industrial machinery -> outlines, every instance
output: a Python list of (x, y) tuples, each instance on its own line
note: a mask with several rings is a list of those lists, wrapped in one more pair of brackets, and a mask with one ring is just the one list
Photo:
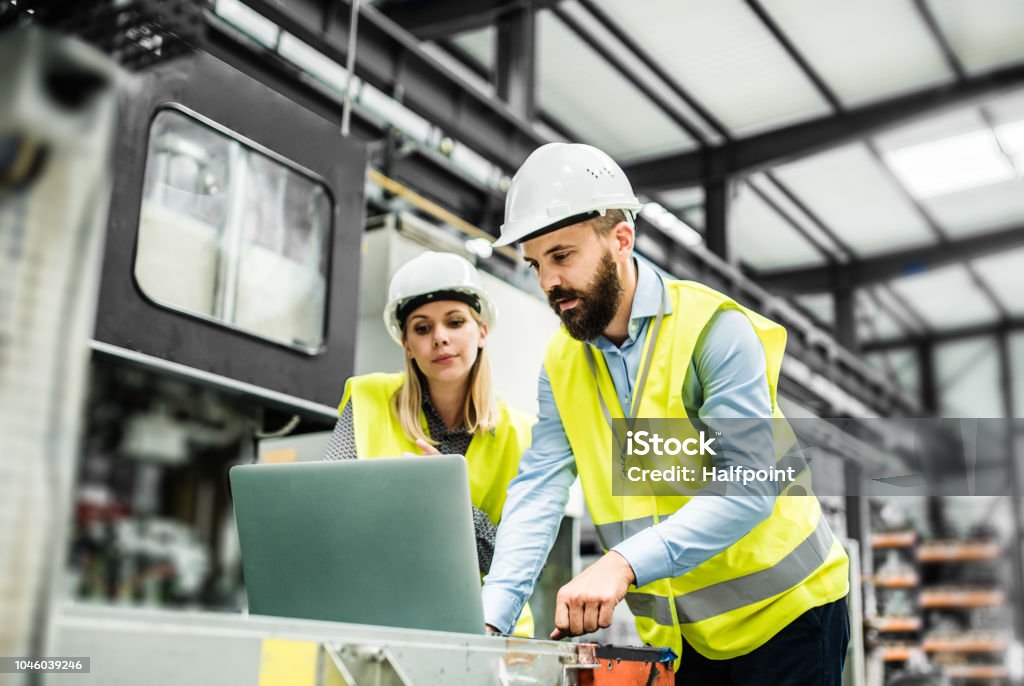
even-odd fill
[(38, 653), (45, 640), (56, 571), (61, 565), (66, 525), (86, 380), (87, 339), (93, 320), (109, 179), (109, 150), (113, 129), (115, 66), (100, 52), (27, 25), (0, 31), (0, 166), (0, 428), (0, 499), (5, 505), (0, 516), (0, 585), (5, 591), (0, 605), (0, 655), (13, 656)]
[[(36, 351), (39, 364), (58, 361), (35, 385), (5, 385), (24, 400), (58, 398), (46, 412), (33, 400), (24, 417), (4, 411), (6, 435), (31, 446), (4, 488), (31, 488), (32, 497), (14, 510), (10, 530), (29, 535), (2, 539), (9, 558), (30, 562), (11, 583), (19, 603), (6, 623), (5, 653), (31, 658), (79, 655), (77, 672), (43, 674), (42, 683), (161, 683), (504, 684), (671, 683), (672, 655), (661, 651), (415, 631), (248, 616), (225, 474), (232, 465), (258, 460), (258, 442), (330, 430), (343, 380), (354, 371), (365, 163), (364, 146), (342, 136), (330, 123), (209, 55), (193, 52), (160, 26), (160, 7), (134, 3), (123, 36), (104, 35), (97, 47), (117, 52), (132, 74), (76, 40), (48, 32), (30, 20), (36, 10), (44, 24), (60, 16), (56, 6), (26, 3), (17, 32), (0, 36), (19, 66), (3, 108), (4, 144), (16, 144), (15, 157), (4, 157), (3, 252), (24, 286), (47, 283), (38, 269), (50, 265), (61, 273), (53, 316), (66, 315), (63, 327), (44, 318), (30, 331), (5, 318), (6, 374)], [(73, 106), (47, 108), (49, 97), (70, 95), (67, 88), (51, 91), (57, 72), (93, 84)], [(555, 587), (573, 573), (577, 527), (567, 526), (560, 540)], [(7, 314), (40, 305), (25, 289)], [(54, 202), (54, 183), (77, 176), (60, 202)], [(28, 682), (23, 673), (0, 676), (4, 683)], [(116, 104), (119, 135), (111, 136)], [(56, 339), (64, 348), (39, 347)]]
[[(34, 617), (36, 624), (4, 622), (11, 653), (88, 657), (89, 674), (48, 674), (45, 683), (375, 684), (668, 684), (674, 657), (662, 651), (373, 627), (248, 616), (226, 474), (233, 465), (261, 460), (312, 459), (333, 424), (344, 378), (390, 365), (377, 310), (390, 272), (426, 243), (444, 249), (469, 250), (457, 221), (373, 169), (369, 185), (379, 207), (398, 197), (419, 215), (394, 211), (366, 220), (368, 146), (338, 132), (337, 84), (312, 78), (313, 71), (345, 81), (328, 58), (280, 28), (267, 59), (274, 69), (245, 69), (228, 18), (249, 17), (245, 37), (264, 35), (240, 2), (218, 2), (200, 12), (188, 2), (100, 2), (132, 12), (120, 36), (105, 35), (99, 46), (138, 72), (123, 71), (63, 36), (46, 38), (62, 49), (39, 52), (37, 65), (76, 62), (98, 92), (77, 118), (94, 126), (77, 139), (54, 127), (49, 164), (19, 166), (16, 182), (74, 176), (83, 202), (48, 206), (63, 221), (47, 223), (50, 256), (81, 265), (59, 282), (67, 328), (54, 325), (40, 336), (63, 343), (54, 356), (68, 366), (50, 368), (30, 397), (52, 403), (30, 423), (5, 409), (0, 419), (20, 429), (34, 449), (16, 464), (44, 494), (18, 510), (11, 530), (30, 532), (31, 543), (0, 536), (0, 551), (29, 562), (18, 577), (18, 617)], [(558, 324), (505, 259), (487, 277), (512, 309), (535, 308), (537, 327), (505, 344), (499, 384), (527, 410), (547, 335)], [(576, 496), (532, 602), (542, 636), (556, 590), (579, 570), (582, 507)], [(0, 307), (0, 375), (15, 368), (4, 347), (42, 354), (33, 337)], [(42, 222), (23, 221), (17, 202), (0, 205), (0, 246), (17, 245)], [(171, 29), (187, 28), (189, 41), (202, 42), (199, 15), (213, 27), (215, 52), (192, 51)], [(43, 18), (64, 17), (74, 3), (22, 3)], [(27, 387), (5, 386), (0, 398), (25, 401)], [(811, 386), (818, 377), (805, 364), (788, 370)], [(0, 119), (33, 132), (31, 117)], [(377, 113), (400, 109), (377, 93)], [(368, 111), (375, 91), (365, 84), (359, 96)], [(1, 482), (14, 496), (22, 471)], [(116, 86), (118, 135), (110, 133)], [(25, 73), (51, 84), (29, 61)], [(103, 175), (111, 149), (114, 175)], [(92, 350), (87, 367), (75, 352)], [(293, 96), (301, 87), (308, 97), (300, 105)], [(47, 210), (46, 196), (36, 196), (33, 204)], [(28, 473), (42, 463), (52, 471)]]

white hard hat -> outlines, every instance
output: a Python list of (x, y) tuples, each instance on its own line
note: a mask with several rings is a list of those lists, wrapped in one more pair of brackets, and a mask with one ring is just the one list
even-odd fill
[(501, 246), (525, 240), (553, 230), (603, 215), (609, 209), (624, 210), (629, 221), (633, 219), (632, 215), (642, 207), (623, 171), (611, 157), (595, 147), (583, 144), (549, 143), (538, 148), (529, 156), (514, 176), (506, 198), (505, 220), (500, 229), (500, 237), (493, 245)]
[(458, 255), (451, 253), (429, 251), (417, 256), (400, 267), (393, 276), (389, 286), (388, 301), (383, 314), (385, 324), (392, 338), (398, 343), (402, 343), (404, 322), (407, 316), (423, 304), (444, 300), (455, 300), (463, 302), (478, 311), (484, 323), (493, 328), (497, 319), (497, 308), (483, 286), (479, 273), (469, 261)]

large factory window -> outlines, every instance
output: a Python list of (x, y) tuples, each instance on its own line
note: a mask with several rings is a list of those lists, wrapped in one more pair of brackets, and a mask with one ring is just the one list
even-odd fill
[(134, 273), (141, 290), (154, 302), (312, 353), (323, 346), (327, 266), (332, 204), (326, 186), (298, 168), (180, 109), (162, 109), (151, 124)]

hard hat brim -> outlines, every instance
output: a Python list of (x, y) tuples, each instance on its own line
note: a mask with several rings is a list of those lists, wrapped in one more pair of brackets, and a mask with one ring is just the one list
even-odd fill
[(637, 213), (643, 206), (638, 204), (627, 207), (620, 207), (598, 208), (568, 216), (530, 231), (528, 226), (519, 232), (514, 230), (508, 231), (502, 230), (502, 235), (493, 245), (498, 248), (515, 243), (521, 243), (576, 224), (602, 216), (603, 212), (614, 209)]
[[(485, 290), (471, 287), (459, 287), (453, 290), (461, 291), (476, 298), (482, 307), (478, 313), (483, 324), (487, 325), (489, 330), (493, 330), (497, 324), (498, 314), (497, 306)], [(384, 322), (387, 330), (393, 340), (401, 346), (403, 340), (403, 328), (399, 323), (397, 313), (402, 304), (415, 296), (410, 296), (405, 299), (388, 303), (383, 313)], [(463, 299), (443, 298), (436, 300), (439, 302), (449, 300), (466, 303)], [(429, 291), (421, 295), (426, 295), (433, 291)], [(413, 314), (414, 309), (409, 315)]]

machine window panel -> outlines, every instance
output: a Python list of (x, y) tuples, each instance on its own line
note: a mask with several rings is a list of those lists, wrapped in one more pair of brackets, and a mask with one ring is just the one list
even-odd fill
[(161, 109), (151, 123), (134, 271), (137, 283), (146, 296), (160, 305), (223, 324), (313, 354), (323, 347), (332, 200), (326, 186), (311, 174), (178, 107)]

